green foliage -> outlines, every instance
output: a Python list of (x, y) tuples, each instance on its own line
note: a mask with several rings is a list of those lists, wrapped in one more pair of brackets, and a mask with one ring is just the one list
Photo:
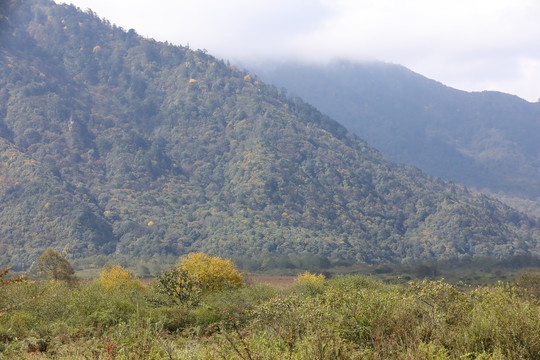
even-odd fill
[(534, 299), (540, 300), (540, 273), (536, 272), (523, 272), (516, 278), (515, 283), (517, 285), (518, 289), (522, 291), (523, 295), (530, 297)]
[(155, 281), (155, 286), (158, 292), (166, 295), (178, 304), (185, 304), (189, 305), (198, 303), (202, 290), (200, 282), (194, 277), (190, 276), (187, 270), (179, 267), (173, 267), (157, 275)]
[[(26, 279), (22, 275), (14, 279), (3, 279), (4, 276), (8, 274), (10, 268), (6, 268), (4, 271), (0, 272), (0, 288), (10, 286), (26, 281)], [(2, 307), (0, 307), (0, 318), (4, 316), (6, 312), (11, 311), (21, 304), (15, 303)], [(3, 292), (0, 294), (5, 296), (7, 295)]]
[(90, 346), (86, 347), (79, 352), (79, 356), (89, 357), (101, 355), (111, 359), (164, 359), (167, 355), (167, 351), (162, 346), (162, 340), (157, 328), (151, 324), (142, 324), (133, 320), (127, 323), (121, 322), (117, 325), (111, 328), (98, 339), (93, 338)]
[(291, 288), (294, 292), (302, 294), (306, 296), (316, 296), (324, 292), (325, 282), (324, 284), (325, 276), (322, 274), (316, 275), (308, 272), (304, 272), (296, 277)]
[(225, 260), (218, 257), (211, 257), (203, 253), (191, 253), (187, 257), (183, 257), (179, 264), (157, 275), (154, 283), (154, 287), (157, 293), (164, 295), (175, 304), (191, 306), (197, 305), (200, 301), (202, 296), (222, 291), (241, 287), (244, 283), (241, 275), (234, 264), (230, 259)]
[(189, 309), (182, 307), (173, 307), (170, 306), (166, 307), (161, 307), (156, 309), (152, 312), (152, 316), (158, 319), (162, 325), (164, 330), (170, 333), (178, 333), (190, 328), (195, 325), (197, 320), (195, 315), (193, 311)]
[(381, 63), (359, 63), (338, 61), (327, 65), (315, 66), (298, 63), (267, 64), (257, 69), (252, 67), (263, 79), (297, 94), (360, 136), (390, 159), (419, 167), (428, 173), (478, 189), (487, 189), (487, 193), (498, 194), (506, 202), (532, 214), (540, 215), (540, 185), (537, 169), (537, 154), (540, 149), (537, 134), (539, 129), (537, 119), (540, 115), (538, 104), (529, 103), (512, 95), (493, 92), (471, 93), (456, 90), (412, 72), (400, 65)]
[(76, 279), (74, 274), (74, 270), (70, 263), (61, 255), (52, 249), (50, 248), (46, 248), (48, 249), (36, 258), (37, 267), (41, 273), (45, 274), (51, 279), (55, 280), (59, 280), (69, 282), (74, 282)]
[(188, 307), (154, 302), (143, 287), (116, 287), (104, 292), (99, 279), (70, 285), (59, 281), (21, 282), (2, 287), (0, 294), (0, 308), (15, 303), (20, 304), (0, 320), (0, 358), (30, 358), (201, 359), (224, 358), (259, 359), (278, 358), (301, 359), (482, 359), (538, 359), (540, 352), (540, 305), (535, 299), (522, 296), (521, 289), (507, 284), (464, 289), (449, 284), (441, 280), (422, 280), (403, 285), (387, 285), (369, 277), (355, 276), (342, 276), (335, 279), (325, 280), (317, 293), (298, 292), (295, 286), (281, 291), (261, 284), (202, 295), (199, 304)]
[(497, 352), (501, 353), (507, 358), (538, 358), (540, 353), (540, 335), (539, 308), (526, 301), (519, 300), (513, 288), (499, 287), (479, 289), (474, 294), (476, 302), (470, 313), (470, 325), (464, 328), (464, 334), (462, 339), (463, 343), (457, 345), (466, 346), (477, 353), (490, 353)]
[(0, 287), (7, 286), (17, 283), (25, 281), (25, 280), (24, 276), (20, 275), (20, 276), (14, 279), (3, 279), (4, 276), (7, 275), (10, 269), (8, 268), (7, 267), (4, 271), (0, 272)]

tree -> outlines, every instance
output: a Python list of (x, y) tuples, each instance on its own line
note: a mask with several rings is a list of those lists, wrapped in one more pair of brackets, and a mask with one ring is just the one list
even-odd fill
[(135, 277), (132, 272), (125, 269), (120, 265), (105, 265), (102, 269), (100, 273), (100, 282), (104, 288), (108, 290), (115, 289), (125, 289), (133, 287), (143, 287), (142, 283), (137, 279)]
[(216, 256), (212, 257), (204, 253), (201, 252), (197, 253), (191, 253), (186, 257), (182, 258), (178, 267), (187, 272), (188, 276), (194, 279), (200, 286), (203, 293), (208, 293), (221, 290), (228, 288), (240, 287), (243, 283), (242, 277), (235, 265), (230, 259), (223, 259)]
[(74, 270), (68, 261), (57, 252), (50, 248), (47, 248), (37, 259), (37, 265), (40, 272), (46, 274), (50, 278), (56, 280), (60, 280), (70, 282), (74, 282), (76, 279), (74, 274)]
[(161, 273), (156, 276), (156, 287), (159, 293), (169, 296), (175, 303), (179, 304), (196, 305), (199, 300), (201, 292), (201, 287), (199, 282), (194, 278), (189, 275), (187, 271), (178, 267), (173, 267), (168, 270)]

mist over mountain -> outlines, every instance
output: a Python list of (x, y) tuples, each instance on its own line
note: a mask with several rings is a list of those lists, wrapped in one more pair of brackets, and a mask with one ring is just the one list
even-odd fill
[(378, 62), (355, 63), (344, 61), (336, 61), (327, 65), (311, 65), (298, 63), (264, 64), (246, 66), (266, 80), (301, 97), (335, 119), (379, 150), (391, 160), (416, 166), (428, 173), (451, 180), (490, 194), (494, 194), (532, 214), (540, 215), (540, 102), (531, 103), (512, 95), (488, 91), (471, 93), (454, 89), (410, 71), (403, 66)]
[(324, 257), (368, 262), (425, 260), (467, 256), (505, 256), (523, 253), (538, 253), (539, 222), (491, 198), (445, 182), (413, 168), (388, 161), (356, 135), (299, 98), (287, 97), (285, 93), (205, 52), (154, 41), (101, 20), (94, 13), (46, 0), (26, 1), (16, 0), (2, 4), (0, 18), (0, 199), (0, 263), (25, 268), (44, 248), (51, 247), (77, 257), (104, 254), (125, 254), (138, 258), (201, 251), (227, 256), (262, 258), (276, 254), (310, 254)]

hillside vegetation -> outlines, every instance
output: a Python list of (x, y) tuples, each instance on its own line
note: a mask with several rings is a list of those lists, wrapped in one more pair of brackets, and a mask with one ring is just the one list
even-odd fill
[(498, 257), (529, 252), (538, 253), (539, 223), (495, 200), (429, 176), (416, 169), (392, 163), (335, 122), (298, 98), (291, 98), (253, 76), (200, 51), (145, 39), (133, 30), (126, 31), (98, 18), (95, 13), (45, 0), (28, 1), (16, 0), (2, 4), (0, 18), (0, 167), (0, 263), (26, 269), (47, 246), (76, 258), (99, 254), (128, 255), (137, 258), (202, 251), (214, 254), (260, 259), (275, 254), (311, 254), (323, 257), (367, 262), (410, 261), (480, 255)]
[(294, 63), (270, 64), (255, 66), (245, 65), (267, 81), (298, 95), (338, 121), (392, 160), (417, 166), (427, 173), (451, 180), (490, 194), (494, 194), (508, 203), (536, 216), (540, 215), (540, 102), (531, 103), (512, 95), (495, 92), (467, 92), (454, 89), (415, 73), (399, 65), (376, 62), (358, 63), (343, 61), (337, 61), (326, 65), (314, 65)]

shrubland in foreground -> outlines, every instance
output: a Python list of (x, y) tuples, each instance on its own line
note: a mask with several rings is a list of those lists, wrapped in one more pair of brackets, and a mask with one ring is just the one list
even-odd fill
[[(387, 359), (540, 359), (540, 275), (532, 273), (522, 275), (515, 283), (473, 288), (452, 285), (442, 280), (421, 280), (402, 285), (389, 285), (364, 276), (339, 276), (329, 279), (309, 273), (300, 274), (293, 285), (283, 290), (262, 284), (245, 284), (232, 262), (201, 254), (192, 254), (173, 268), (158, 275), (152, 283), (145, 285), (121, 266), (109, 266), (103, 269), (99, 278), (92, 281), (75, 283), (55, 280), (41, 281), (0, 281), (0, 359), (24, 358), (87, 359)], [(198, 274), (189, 267), (197, 263)]]

